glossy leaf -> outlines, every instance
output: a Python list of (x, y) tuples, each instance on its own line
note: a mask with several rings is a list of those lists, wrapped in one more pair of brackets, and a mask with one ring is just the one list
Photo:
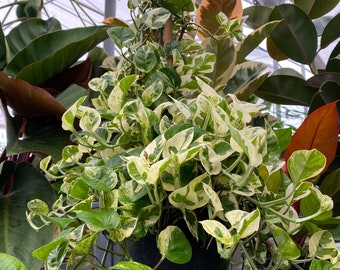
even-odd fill
[(338, 27), (340, 23), (340, 14), (337, 14), (327, 25), (324, 30), (321, 37), (321, 48), (325, 48), (326, 47), (334, 41), (338, 39), (340, 37), (340, 33), (337, 30)]
[(4, 70), (4, 72), (13, 77), (19, 78), (38, 86), (70, 66), (83, 55), (99, 43), (107, 38), (106, 27), (100, 26), (92, 26), (94, 27), (77, 28), (52, 32), (39, 37), (33, 41), (16, 55), (8, 64)]
[(304, 181), (317, 176), (322, 172), (326, 164), (326, 160), (325, 156), (321, 154), (318, 150), (314, 149), (312, 150), (295, 150), (289, 158), (287, 162), (287, 168), (293, 182), (296, 183)]
[(326, 81), (333, 81), (340, 85), (340, 74), (336, 72), (324, 72), (316, 75), (315, 75), (307, 80), (305, 85), (310, 88), (316, 91), (318, 91), (321, 87)]
[(61, 26), (60, 22), (56, 19), (52, 17), (46, 21), (39, 18), (31, 18), (22, 22), (17, 26), (12, 29), (6, 37), (7, 39), (8, 45), (10, 49), (10, 60), (19, 52), (27, 46), (31, 42), (35, 39), (48, 33), (56, 31), (61, 30)]
[(336, 101), (340, 99), (340, 84), (337, 83), (333, 81), (326, 81), (320, 88), (320, 94), (325, 103), (330, 103)]
[(338, 72), (336, 71), (340, 70), (340, 54), (335, 57), (330, 57), (327, 63), (326, 70), (326, 71), (331, 72)]
[(65, 111), (65, 108), (52, 96), (48, 92), (41, 88), (33, 85), (23, 80), (19, 79), (10, 78), (4, 73), (0, 71), (0, 87), (4, 93), (6, 100), (7, 104), (18, 114), (29, 118), (31, 117), (44, 116), (48, 115), (53, 116), (60, 118)]
[[(195, 22), (202, 27), (207, 30), (212, 34), (217, 34), (222, 32), (219, 29), (219, 25), (216, 19), (216, 15), (220, 12), (223, 12), (227, 16), (229, 20), (237, 19), (241, 19), (242, 15), (242, 0), (221, 0), (223, 1), (215, 0), (202, 0), (200, 5), (196, 12), (195, 17)], [(200, 39), (203, 40), (209, 36), (204, 30), (200, 30), (196, 33)]]
[(313, 19), (320, 17), (324, 15), (333, 9), (339, 2), (339, 0), (329, 0), (325, 2), (326, 1), (320, 0), (294, 0), (294, 4), (299, 7), (307, 14)]
[(83, 211), (85, 210), (77, 211), (77, 216), (78, 218), (86, 223), (99, 229), (114, 229), (118, 226), (120, 218), (116, 210), (112, 209), (95, 209), (97, 210)]
[(270, 16), (270, 20), (282, 20), (271, 33), (270, 37), (278, 48), (283, 53), (288, 57), (300, 63), (309, 64), (313, 61), (316, 54), (317, 46), (317, 35), (315, 27), (310, 18), (300, 9), (294, 5), (288, 4), (284, 4), (275, 7)]
[(5, 270), (27, 270), (27, 269), (23, 263), (20, 260), (13, 256), (8, 254), (2, 253), (0, 253), (0, 258), (1, 264), (0, 269)]
[(243, 14), (244, 16), (248, 16), (247, 20), (245, 22), (247, 25), (253, 29), (257, 29), (267, 23), (269, 20), (270, 13), (272, 12), (272, 8), (265, 6), (257, 5), (253, 5), (248, 7), (243, 10)]
[(279, 250), (282, 257), (282, 259), (292, 260), (297, 259), (300, 255), (300, 251), (299, 249), (286, 231), (279, 227), (273, 224), (270, 224), (269, 226), (274, 238), (276, 244)]
[(168, 19), (170, 18), (171, 14), (166, 8), (159, 7), (157, 8), (152, 9), (149, 11), (144, 13), (143, 18), (145, 23), (149, 28), (154, 30), (157, 29), (164, 27)]
[(132, 29), (129, 28), (125, 26), (116, 26), (108, 29), (107, 32), (109, 36), (118, 48), (122, 49), (124, 47), (131, 43), (135, 38), (135, 34)]
[(339, 168), (333, 171), (325, 177), (321, 183), (320, 188), (320, 189), (322, 192), (322, 193), (332, 197), (338, 192), (340, 191), (340, 183), (339, 179), (340, 175), (340, 170)]
[(135, 63), (136, 68), (142, 72), (150, 72), (157, 64), (157, 57), (153, 50), (149, 47), (149, 46), (145, 45), (143, 46), (138, 48), (136, 52), (133, 57), (134, 65)]
[(32, 252), (39, 247), (52, 240), (53, 228), (50, 226), (43, 228), (37, 232), (28, 224), (26, 216), (27, 202), (33, 199), (37, 199), (44, 200), (50, 207), (55, 198), (55, 195), (50, 185), (43, 175), (34, 168), (31, 164), (25, 163), (16, 164), (8, 161), (3, 163), (0, 178), (1, 191), (0, 196), (0, 215), (3, 219), (0, 223), (0, 252), (6, 253), (15, 256), (25, 264), (28, 269), (39, 269), (42, 263), (32, 257)]
[(255, 93), (258, 97), (262, 98), (267, 101), (279, 104), (294, 105), (298, 105), (309, 106), (314, 94), (314, 92), (309, 89), (305, 87), (305, 80), (299, 77), (290, 75), (286, 75), (286, 73), (280, 73), (283, 71), (277, 71), (267, 78), (265, 82), (257, 89)]
[(332, 102), (318, 109), (313, 112), (307, 117), (296, 131), (293, 136), (289, 145), (286, 150), (285, 155), (286, 161), (291, 156), (294, 151), (299, 150), (306, 150), (317, 149), (326, 157), (327, 161), (326, 165), (324, 169), (325, 171), (333, 160), (337, 149), (339, 129), (338, 124), (337, 102)]
[(157, 245), (160, 252), (163, 258), (166, 258), (173, 263), (182, 264), (189, 262), (191, 259), (192, 254), (192, 250), (191, 246), (189, 242), (182, 231), (178, 227), (174, 226), (169, 226), (160, 232), (159, 236), (157, 240)]
[(186, 11), (190, 11), (189, 12), (194, 10), (194, 6), (192, 1), (190, 0), (184, 0), (180, 1), (172, 0), (158, 0), (158, 4), (167, 9), (172, 13), (174, 14), (177, 13), (182, 14), (182, 12)]

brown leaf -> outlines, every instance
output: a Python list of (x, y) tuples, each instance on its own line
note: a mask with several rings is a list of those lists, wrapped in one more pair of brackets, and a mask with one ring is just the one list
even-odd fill
[(104, 19), (103, 23), (110, 26), (122, 26), (129, 27), (129, 25), (123, 21), (117, 18), (113, 17), (109, 17)]
[(55, 98), (42, 88), (34, 86), (25, 81), (20, 79), (16, 79), (8, 77), (4, 72), (0, 71), (0, 89), (4, 94), (6, 98), (6, 103), (14, 110), (16, 114), (30, 118), (40, 116), (54, 116), (60, 119), (62, 115), (66, 110)]
[[(201, 4), (197, 10), (195, 16), (195, 23), (201, 26), (212, 34), (219, 34), (218, 29), (219, 31), (219, 25), (216, 19), (216, 15), (220, 12), (223, 12), (230, 20), (237, 19), (241, 19), (243, 14), (242, 1), (240, 0), (202, 0)], [(197, 34), (200, 39), (203, 40), (208, 37), (207, 33), (203, 30), (198, 30)]]

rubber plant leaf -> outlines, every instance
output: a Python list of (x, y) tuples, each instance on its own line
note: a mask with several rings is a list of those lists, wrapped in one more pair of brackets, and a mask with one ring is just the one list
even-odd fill
[(10, 60), (19, 52), (27, 46), (31, 42), (35, 39), (48, 33), (56, 31), (61, 30), (61, 26), (60, 22), (56, 19), (52, 17), (46, 21), (39, 18), (31, 18), (22, 22), (11, 30), (6, 37), (8, 43), (8, 47), (10, 51)]
[(276, 20), (282, 20), (271, 33), (270, 37), (279, 50), (288, 57), (297, 62), (304, 64), (311, 64), (316, 54), (317, 46), (317, 31), (311, 19), (299, 8), (291, 4), (284, 4), (275, 7), (272, 12), (269, 18), (271, 21)]
[(16, 79), (8, 77), (5, 73), (0, 71), (0, 90), (4, 93), (6, 100), (7, 104), (14, 110), (16, 114), (24, 116), (30, 118), (40, 116), (47, 116), (45, 115), (54, 116), (60, 118), (66, 110), (55, 98), (42, 88), (32, 85), (25, 81), (20, 79)]
[(108, 37), (106, 32), (107, 26), (92, 26), (90, 27), (76, 28), (72, 29), (56, 31), (43, 35), (34, 40), (30, 43), (18, 53), (15, 56), (7, 65), (4, 72), (13, 77), (22, 79), (34, 85), (41, 85), (49, 79), (71, 66), (82, 56)]
[(337, 40), (340, 36), (340, 32), (337, 30), (340, 23), (340, 14), (337, 14), (326, 26), (322, 34), (321, 39), (321, 48), (325, 48), (326, 47), (334, 41)]
[(0, 24), (0, 48), (4, 48), (0, 50), (0, 70), (1, 70), (5, 67), (7, 63), (6, 56), (7, 51), (6, 48), (6, 39), (3, 31), (1, 21)]
[(326, 165), (323, 171), (326, 171), (328, 167), (334, 159), (337, 147), (339, 130), (337, 107), (338, 101), (336, 101), (325, 105), (316, 110), (306, 117), (304, 121), (296, 131), (292, 137), (291, 141), (285, 152), (285, 160), (288, 160), (292, 153), (298, 150), (306, 150), (317, 149), (325, 156), (327, 160)]
[(297, 6), (302, 9), (305, 13), (309, 15), (311, 19), (314, 19), (322, 16), (334, 9), (340, 1), (338, 0), (326, 0), (328, 1), (320, 0), (295, 0), (294, 3)]
[(255, 29), (256, 29), (262, 26), (268, 22), (269, 20), (270, 13), (272, 12), (272, 8), (264, 6), (256, 5), (245, 8), (243, 11), (243, 16), (247, 16), (248, 17), (246, 21), (245, 22), (250, 28)]
[[(237, 19), (241, 20), (243, 12), (242, 5), (242, 0), (202, 0), (202, 1), (199, 7), (196, 11), (195, 18), (195, 23), (207, 30), (213, 35), (221, 33), (219, 30), (219, 24), (216, 19), (216, 15), (221, 12), (222, 12), (227, 16), (229, 20)], [(209, 36), (206, 31), (200, 29), (197, 33), (198, 37), (202, 40)]]
[(34, 168), (31, 164), (24, 162), (17, 164), (11, 161), (5, 161), (2, 165), (2, 169), (0, 175), (0, 252), (12, 255), (22, 261), (28, 269), (37, 270), (41, 268), (41, 261), (31, 256), (34, 250), (52, 240), (53, 234), (53, 227), (44, 227), (37, 232), (28, 224), (26, 216), (27, 202), (34, 199), (44, 200), (50, 207), (55, 199), (55, 194), (50, 185), (43, 175)]

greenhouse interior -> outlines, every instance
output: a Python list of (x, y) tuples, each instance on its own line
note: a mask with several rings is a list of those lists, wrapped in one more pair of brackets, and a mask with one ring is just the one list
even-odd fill
[(0, 180), (0, 270), (80, 270), (100, 269), (181, 270), (340, 269), (340, 0), (17, 0), (0, 0), (0, 149), (1, 153)]

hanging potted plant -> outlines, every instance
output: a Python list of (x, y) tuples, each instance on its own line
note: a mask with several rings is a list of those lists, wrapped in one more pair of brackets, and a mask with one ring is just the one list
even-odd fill
[[(263, 29), (271, 30), (277, 22), (268, 23), (244, 40), (234, 45), (233, 38), (240, 37), (242, 20), (227, 19), (222, 13), (216, 12), (222, 33), (200, 29), (206, 37), (202, 44), (194, 40), (190, 34), (195, 24), (187, 14), (195, 9), (191, 1), (174, 2), (170, 1), (129, 1), (133, 22), (130, 27), (122, 26), (110, 28), (107, 32), (123, 55), (116, 67), (108, 60), (102, 64), (110, 70), (100, 77), (91, 80), (89, 86), (96, 94), (89, 105), (83, 96), (62, 115), (62, 127), (71, 132), (74, 143), (65, 147), (59, 162), (52, 162), (50, 157), (43, 159), (40, 165), (47, 177), (54, 181), (62, 180), (59, 197), (51, 209), (40, 199), (29, 201), (27, 219), (37, 231), (53, 222), (59, 229), (57, 237), (49, 243), (34, 251), (33, 255), (44, 262), (46, 269), (58, 269), (67, 257), (67, 269), (75, 269), (89, 264), (99, 269), (107, 267), (94, 253), (93, 248), (100, 234), (108, 238), (108, 246), (99, 248), (115, 255), (117, 259), (109, 269), (207, 269), (212, 263), (206, 254), (212, 250), (219, 261), (214, 268), (221, 269), (238, 265), (246, 269), (281, 269), (300, 268), (311, 262), (311, 270), (323, 266), (339, 268), (340, 254), (330, 233), (307, 225), (321, 218), (333, 208), (332, 199), (320, 192), (310, 179), (317, 177), (326, 165), (326, 157), (316, 149), (295, 151), (286, 163), (279, 159), (289, 141), (271, 126), (262, 112), (265, 106), (245, 101), (269, 74), (261, 73), (264, 68), (260, 63), (243, 62), (245, 57), (265, 36)], [(156, 251), (151, 261), (145, 261), (138, 251), (139, 246), (151, 245)], [(294, 240), (307, 230), (309, 237), (309, 249), (298, 245)], [(299, 200), (303, 215), (299, 216), (293, 205)], [(202, 1), (201, 14), (212, 1)], [(228, 53), (229, 58), (222, 57), (221, 50)], [(237, 249), (241, 254), (237, 261), (235, 256)]]

